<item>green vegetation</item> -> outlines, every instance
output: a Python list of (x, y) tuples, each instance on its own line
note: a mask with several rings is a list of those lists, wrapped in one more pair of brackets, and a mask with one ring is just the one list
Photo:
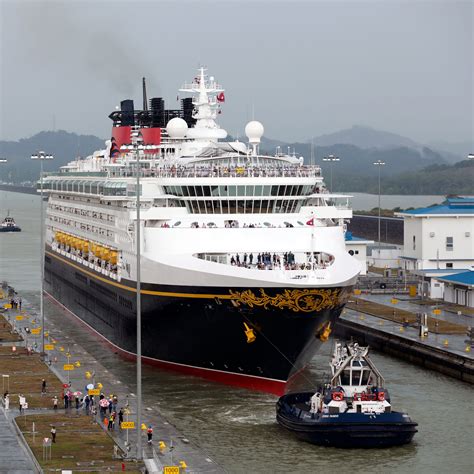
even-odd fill
[[(16, 421), (23, 434), (25, 439), (40, 465), (46, 471), (54, 471), (69, 469), (75, 472), (118, 472), (122, 471), (140, 473), (143, 465), (139, 463), (126, 462), (123, 469), (121, 460), (114, 459), (114, 441), (99, 425), (88, 416), (72, 412), (68, 414), (54, 413), (42, 415), (33, 415), (17, 417)], [(53, 425), (57, 431), (57, 441), (51, 447), (51, 460), (43, 460), (42, 438), (51, 437), (50, 431)], [(34, 439), (31, 429), (35, 422), (35, 434)]]
[[(474, 160), (464, 160), (453, 165), (439, 164), (434, 164), (426, 167), (419, 171), (405, 172), (387, 177), (382, 175), (381, 182), (381, 186), (383, 194), (410, 194), (414, 195), (435, 194), (456, 194), (461, 195), (474, 193)], [(371, 176), (352, 176), (337, 174), (334, 175), (334, 185), (335, 191), (349, 190), (355, 192), (378, 193), (378, 179)], [(386, 166), (383, 171), (388, 172), (391, 170)]]

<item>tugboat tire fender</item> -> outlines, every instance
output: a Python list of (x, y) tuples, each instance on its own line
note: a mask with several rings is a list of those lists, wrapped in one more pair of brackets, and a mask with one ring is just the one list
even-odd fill
[(333, 400), (336, 401), (342, 401), (344, 398), (344, 394), (341, 392), (333, 392), (332, 397)]

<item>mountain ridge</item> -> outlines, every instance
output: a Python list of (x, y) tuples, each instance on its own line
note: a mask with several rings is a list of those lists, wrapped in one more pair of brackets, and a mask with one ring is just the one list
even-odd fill
[[(378, 172), (377, 167), (373, 166), (373, 162), (379, 159), (387, 163), (382, 170), (382, 176), (395, 175), (402, 173), (418, 171), (429, 166), (446, 164), (447, 161), (443, 155), (432, 149), (418, 144), (412, 140), (393, 133), (380, 131), (357, 125), (351, 128), (324, 135), (314, 140), (315, 161), (321, 165), (326, 179), (330, 178), (331, 166), (327, 163), (322, 161), (322, 157), (332, 154), (339, 156), (341, 161), (333, 165), (333, 176), (340, 175), (374, 177)], [(0, 157), (8, 159), (8, 163), (0, 166), (0, 180), (17, 183), (24, 181), (34, 181), (39, 175), (39, 164), (28, 163), (31, 154), (41, 150), (54, 155), (54, 160), (44, 162), (44, 171), (53, 171), (66, 164), (79, 155), (85, 156), (104, 147), (105, 140), (92, 135), (80, 135), (62, 130), (56, 131), (44, 131), (27, 138), (23, 138), (17, 141), (0, 141)], [(306, 164), (310, 162), (311, 150), (311, 141), (289, 143), (262, 137), (261, 150), (273, 155), (276, 146), (280, 146), (283, 152), (288, 147), (296, 150), (298, 155), (304, 155)], [(364, 142), (371, 147), (363, 148), (364, 141), (360, 138), (369, 129), (373, 140)], [(360, 146), (348, 143), (329, 144), (331, 141), (357, 139)], [(394, 143), (399, 139), (400, 144)], [(387, 146), (392, 141), (393, 145)]]

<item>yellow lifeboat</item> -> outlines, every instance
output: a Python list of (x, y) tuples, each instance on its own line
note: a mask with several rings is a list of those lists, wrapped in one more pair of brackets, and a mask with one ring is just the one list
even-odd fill
[(113, 265), (117, 265), (118, 255), (117, 251), (112, 251), (110, 254), (110, 263)]

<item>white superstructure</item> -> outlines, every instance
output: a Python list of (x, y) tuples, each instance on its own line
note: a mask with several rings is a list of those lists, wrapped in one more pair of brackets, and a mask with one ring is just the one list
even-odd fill
[(47, 242), (54, 252), (100, 272), (116, 281), (135, 280), (136, 179), (137, 157), (140, 169), (142, 281), (151, 284), (221, 287), (343, 287), (352, 285), (360, 271), (360, 263), (347, 252), (344, 241), (345, 223), (352, 215), (347, 196), (328, 194), (319, 167), (305, 165), (302, 157), (279, 153), (268, 155), (260, 152), (259, 144), (265, 128), (254, 120), (245, 127), (249, 143), (234, 141), (222, 142), (228, 133), (215, 123), (225, 91), (213, 77), (208, 78), (203, 67), (192, 84), (185, 84), (179, 91), (193, 93), (195, 127), (191, 127), (180, 117), (171, 118), (158, 143), (144, 144), (139, 127), (133, 127), (129, 144), (122, 145), (119, 152), (114, 151), (114, 143), (108, 141), (105, 148), (84, 159), (72, 161), (57, 174), (51, 174), (43, 180), (50, 195), (48, 207)]

